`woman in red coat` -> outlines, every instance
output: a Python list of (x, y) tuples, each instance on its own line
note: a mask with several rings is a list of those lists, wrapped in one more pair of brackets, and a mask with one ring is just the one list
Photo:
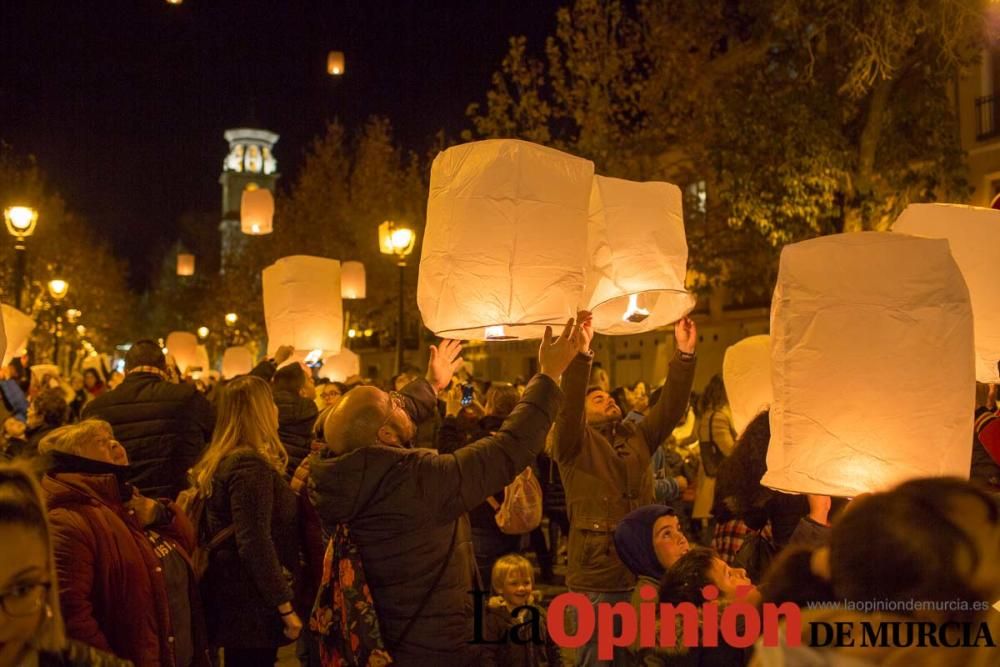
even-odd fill
[(90, 420), (58, 429), (46, 436), (39, 445), (40, 453), (48, 455), (54, 464), (42, 480), (52, 531), (54, 551), (60, 584), (60, 599), (68, 636), (147, 667), (189, 667), (207, 662), (195, 582), (187, 555), (195, 543), (191, 525), (174, 503), (145, 498), (126, 482), (128, 457), (105, 421)]

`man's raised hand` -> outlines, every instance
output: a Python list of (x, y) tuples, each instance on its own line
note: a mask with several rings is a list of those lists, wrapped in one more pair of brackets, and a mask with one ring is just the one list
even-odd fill
[(464, 362), (461, 356), (462, 346), (460, 341), (444, 339), (439, 346), (431, 345), (426, 380), (439, 392), (448, 386), (456, 370), (461, 367)]
[(567, 322), (562, 333), (558, 338), (553, 339), (552, 328), (547, 326), (540, 346), (538, 355), (540, 372), (557, 381), (572, 361), (580, 351), (582, 332), (580, 327), (575, 325), (574, 319), (570, 318)]

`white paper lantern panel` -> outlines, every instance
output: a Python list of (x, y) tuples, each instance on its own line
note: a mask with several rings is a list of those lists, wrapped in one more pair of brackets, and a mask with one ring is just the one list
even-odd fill
[(326, 359), (323, 364), (318, 373), (319, 377), (328, 379), (332, 381), (343, 382), (348, 378), (360, 374), (360, 357), (350, 349), (344, 348), (340, 353)]
[(210, 370), (210, 362), (207, 348), (203, 345), (199, 344), (196, 349), (195, 362), (194, 366), (199, 368), (206, 373)]
[(975, 323), (976, 369), (977, 380), (984, 383), (1000, 383), (997, 365), (1000, 355), (1000, 291), (998, 283), (998, 262), (1000, 258), (1000, 211), (992, 209), (950, 204), (910, 204), (893, 224), (892, 231), (917, 236), (948, 240), (952, 254), (961, 270), (970, 293)]
[(23, 352), (27, 345), (31, 333), (35, 325), (35, 321), (31, 317), (9, 305), (3, 303), (0, 307), (2, 313), (3, 325), (6, 341), (6, 348), (3, 354), (3, 366), (7, 366), (12, 360)]
[(573, 316), (583, 296), (587, 235), (587, 212), (593, 173), (593, 163), (543, 146), (516, 140), (489, 140), (455, 146), (439, 154), (433, 163), (417, 293), (418, 303), (425, 325), (441, 337), (495, 340), (541, 338), (546, 325), (560, 326)]
[(176, 331), (170, 333), (166, 340), (166, 347), (169, 353), (174, 359), (181, 373), (185, 373), (190, 366), (199, 366), (198, 349), (198, 340), (195, 334), (188, 332), (180, 332)]
[(223, 355), (222, 366), (222, 377), (225, 379), (231, 379), (238, 376), (249, 374), (253, 367), (253, 358), (249, 350), (243, 346), (234, 346), (226, 349)]
[(697, 299), (685, 289), (688, 253), (683, 219), (681, 191), (677, 186), (662, 182), (638, 182), (599, 176), (593, 178), (589, 209), (588, 255), (590, 259), (587, 275), (586, 308), (592, 312), (595, 332), (611, 335), (624, 335), (641, 333), (675, 322), (694, 308)]
[(241, 230), (244, 234), (253, 235), (264, 235), (273, 232), (273, 221), (275, 206), (273, 195), (268, 188), (258, 188), (251, 190), (244, 190), (241, 199)]
[(364, 264), (358, 261), (344, 261), (341, 266), (341, 278), (342, 298), (347, 299), (362, 299), (366, 298), (366, 276)]
[(340, 352), (343, 333), (343, 319), (340, 262), (332, 259), (301, 255), (283, 257), (262, 272), (264, 314), (268, 337), (268, 354), (272, 356), (281, 345), (291, 345), (298, 351), (304, 351), (316, 361)]
[(770, 336), (765, 334), (748, 337), (727, 348), (723, 362), (723, 378), (735, 428), (738, 434), (742, 434), (749, 423), (759, 414), (770, 407), (773, 396), (771, 370)]
[(770, 413), (771, 438), (763, 484), (782, 491), (849, 497), (888, 488), (912, 478), (949, 475), (967, 478), (970, 469), (975, 384), (972, 311), (967, 287), (945, 241), (876, 232), (832, 235), (787, 246), (782, 251), (771, 313), (771, 364), (773, 395)]

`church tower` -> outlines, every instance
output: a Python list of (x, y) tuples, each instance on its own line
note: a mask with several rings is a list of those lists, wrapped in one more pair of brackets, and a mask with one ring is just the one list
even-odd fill
[(221, 272), (225, 271), (239, 255), (246, 241), (240, 227), (240, 212), (242, 193), (248, 189), (266, 188), (274, 192), (279, 175), (273, 149), (279, 138), (278, 134), (266, 130), (249, 128), (228, 129), (224, 134), (230, 150), (224, 161), (222, 174), (219, 181), (222, 187), (222, 221), (219, 228), (221, 236)]

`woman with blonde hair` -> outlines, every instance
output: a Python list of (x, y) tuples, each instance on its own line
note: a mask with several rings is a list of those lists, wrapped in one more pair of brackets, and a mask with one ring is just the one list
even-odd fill
[(60, 611), (57, 579), (46, 509), (40, 488), (31, 469), (24, 462), (12, 465), (0, 465), (0, 544), (5, 545), (0, 551), (0, 667), (11, 667), (35, 663), (41, 667), (125, 667), (133, 664), (77, 642), (67, 640)]
[(228, 383), (217, 402), (217, 422), (210, 444), (192, 471), (192, 483), (199, 496), (206, 499), (200, 544), (206, 544), (226, 529), (232, 534), (210, 553), (208, 569), (202, 585), (210, 642), (223, 649), (227, 664), (251, 667), (275, 664), (278, 646), (297, 640), (303, 625), (293, 606), (292, 582), (300, 564), (296, 498), (284, 477), (288, 456), (278, 437), (277, 411), (268, 382), (253, 376), (241, 376)]

